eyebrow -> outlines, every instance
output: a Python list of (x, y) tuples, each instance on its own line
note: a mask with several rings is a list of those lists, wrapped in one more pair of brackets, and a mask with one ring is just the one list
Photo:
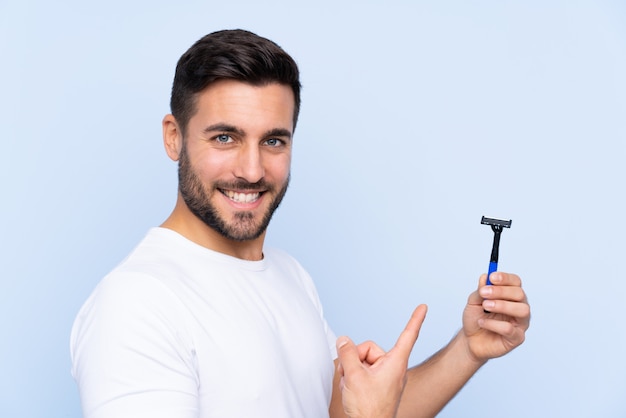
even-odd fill
[[(245, 136), (245, 131), (235, 126), (224, 123), (216, 123), (205, 128), (203, 131), (205, 133), (217, 132), (234, 133), (241, 136)], [(263, 137), (286, 137), (290, 139), (292, 138), (292, 132), (287, 129), (281, 128), (274, 128), (269, 130), (264, 133)]]
[(265, 133), (264, 137), (277, 137), (275, 136), (282, 137), (286, 137), (290, 139), (291, 139), (292, 135), (292, 132), (286, 129), (282, 128), (274, 128)]
[(244, 135), (245, 133), (244, 131), (232, 125), (230, 125), (223, 123), (219, 123), (208, 126), (204, 129), (202, 133), (218, 132), (235, 133), (239, 135)]

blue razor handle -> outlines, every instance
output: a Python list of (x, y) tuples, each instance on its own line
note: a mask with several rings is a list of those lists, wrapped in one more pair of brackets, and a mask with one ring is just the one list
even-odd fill
[(490, 282), (490, 277), (493, 272), (497, 271), (498, 263), (493, 261), (489, 263), (489, 266), (487, 276), (487, 280), (486, 284), (488, 285), (492, 285), (491, 280)]

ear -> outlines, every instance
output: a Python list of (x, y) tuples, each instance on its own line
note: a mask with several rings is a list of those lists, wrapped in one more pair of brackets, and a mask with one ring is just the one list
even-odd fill
[(183, 144), (183, 140), (182, 133), (174, 116), (170, 114), (167, 114), (162, 121), (163, 139), (166, 152), (173, 161), (179, 161), (181, 151)]

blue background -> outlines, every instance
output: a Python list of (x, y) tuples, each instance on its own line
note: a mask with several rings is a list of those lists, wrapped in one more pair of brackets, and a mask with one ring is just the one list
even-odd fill
[(79, 395), (70, 374), (69, 335), (74, 315), (99, 280), (123, 258), (151, 226), (161, 224), (173, 207), (176, 194), (176, 167), (163, 152), (160, 123), (167, 111), (174, 68), (178, 57), (203, 34), (223, 28), (246, 28), (274, 40), (295, 57), (302, 71), (303, 107), (296, 135), (291, 188), (270, 228), (267, 244), (288, 249), (314, 276), (332, 328), (359, 341), (371, 339), (390, 349), (416, 304), (427, 303), (430, 309), (411, 362), (420, 362), (446, 343), (459, 328), (465, 300), (488, 265), (492, 231), (479, 223), (482, 215), (513, 219), (512, 229), (503, 232), (499, 268), (521, 274), (532, 304), (533, 320), (524, 345), (510, 355), (487, 364), (442, 413), (441, 417), (626, 417), (625, 255), (624, 182), (626, 175), (626, 4), (621, 1), (318, 1), (307, 4), (272, 1), (109, 1), (105, 2), (0, 0), (0, 112), (1, 118), (0, 215), (0, 417), (80, 417)]

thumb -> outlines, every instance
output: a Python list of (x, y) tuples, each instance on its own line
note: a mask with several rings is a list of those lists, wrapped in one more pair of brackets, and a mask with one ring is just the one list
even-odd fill
[(340, 367), (349, 374), (351, 371), (361, 367), (361, 363), (356, 345), (354, 343), (351, 339), (345, 336), (337, 338), (336, 344), (339, 362)]

